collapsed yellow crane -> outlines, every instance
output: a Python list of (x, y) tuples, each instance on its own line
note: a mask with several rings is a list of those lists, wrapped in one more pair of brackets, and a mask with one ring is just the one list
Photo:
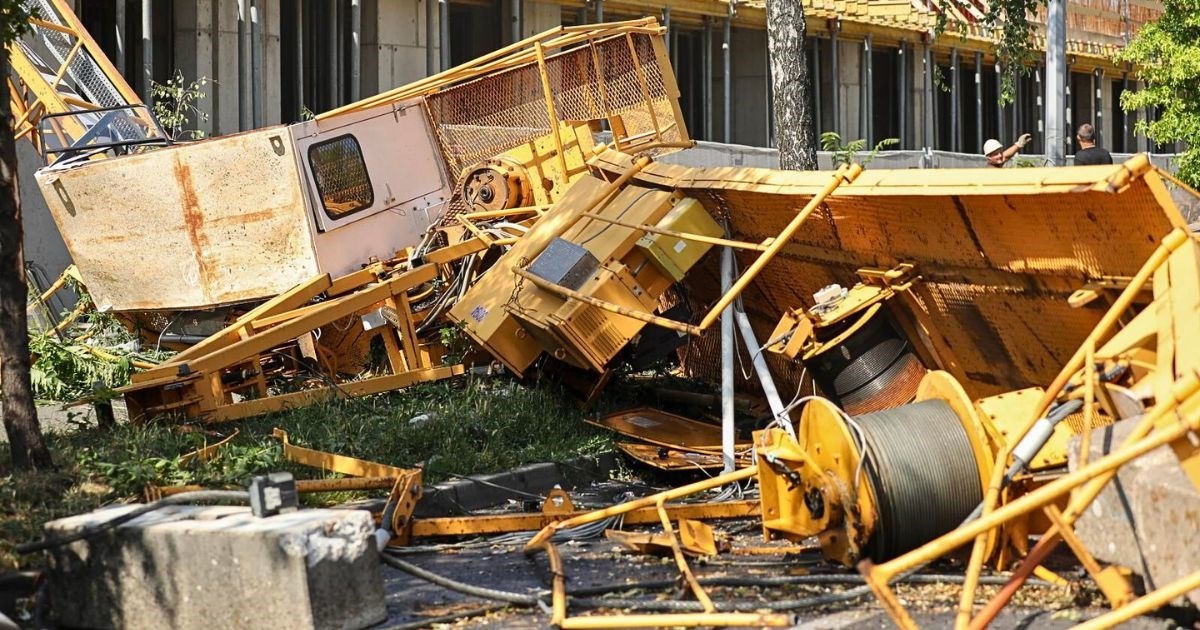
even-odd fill
[[(427, 332), (445, 314), (516, 375), (547, 358), (598, 373), (654, 328), (676, 332), (692, 375), (711, 378), (719, 362), (714, 324), (731, 308), (749, 324), (759, 384), (776, 392), (819, 386), (823, 394), (773, 403), (773, 425), (755, 434), (755, 466), (663, 495), (552, 525), (529, 545), (555, 556), (547, 536), (558, 529), (649, 506), (666, 513), (667, 500), (736, 480), (758, 478), (765, 536), (798, 540), (817, 536), (827, 557), (861, 569), (898, 624), (914, 625), (888, 587), (889, 581), (974, 540), (959, 625), (971, 623), (975, 579), (985, 562), (1020, 567), (1012, 585), (974, 621), (983, 625), (1061, 537), (1118, 609), (1103, 624), (1148, 610), (1198, 585), (1196, 573), (1135, 601), (1122, 573), (1098, 566), (1071, 527), (1116, 469), (1155, 446), (1170, 444), (1194, 484), (1200, 484), (1197, 442), (1198, 247), (1166, 189), (1166, 177), (1141, 156), (1114, 167), (993, 171), (867, 171), (851, 166), (832, 174), (678, 167), (639, 157), (689, 145), (659, 27), (651, 20), (553, 30), (458, 68), (298, 124), (172, 147), (61, 1), (41, 0), (49, 17), (35, 21), (35, 42), (16, 45), (10, 89), (20, 135), (34, 138), (51, 164), (38, 179), (87, 281), (107, 307), (122, 310), (205, 307), (265, 298), (206, 341), (138, 377), (126, 392), (132, 408), (148, 415), (175, 412), (217, 423), (330, 396), (372, 393), (463, 372), (440, 363), (442, 350)], [(279, 353), (319, 363), (331, 379), (347, 351), (321, 332), (367, 321), (385, 338), (390, 373), (333, 388), (269, 397), (267, 377)], [(1068, 473), (1068, 442), (1119, 420), (1137, 424), (1125, 447)], [(123, 252), (165, 246), (112, 238), (134, 206), (168, 246), (189, 254), (131, 268)], [(423, 160), (416, 187), (389, 186), (387, 149), (401, 140)], [(595, 146), (591, 136), (603, 119), (615, 133), (613, 147)], [(163, 175), (132, 187), (116, 187), (132, 169)], [(572, 628), (556, 577), (555, 622)], [(261, 241), (276, 238), (278, 257), (264, 259)], [(709, 613), (717, 608), (691, 579), (692, 590)], [(735, 624), (746, 617), (708, 617), (702, 622)], [(720, 265), (713, 248), (739, 252)], [(664, 312), (680, 304), (688, 315), (672, 320)], [(498, 259), (486, 269), (478, 256), (491, 250)], [(1047, 532), (1031, 549), (1029, 533)], [(195, 280), (182, 288), (162, 279)]]
[[(842, 171), (833, 175), (744, 169), (692, 169), (607, 154), (592, 163), (611, 180), (583, 183), (529, 231), (529, 249), (513, 248), (514, 276), (494, 272), (475, 285), (458, 307), (460, 315), (481, 306), (496, 321), (463, 319), (467, 331), (515, 370), (542, 352), (587, 369), (652, 325), (679, 330), (700, 347), (688, 350), (711, 375), (712, 345), (704, 345), (705, 323), (743, 293), (777, 378), (803, 390), (815, 379), (825, 397), (797, 395), (754, 440), (756, 466), (680, 489), (553, 524), (525, 548), (556, 554), (547, 541), (553, 532), (748, 478), (759, 481), (764, 536), (800, 541), (816, 536), (827, 558), (849, 565), (858, 564), (899, 624), (914, 627), (886, 583), (972, 540), (977, 541), (963, 598), (969, 603), (984, 560), (1002, 568), (1023, 563), (1014, 585), (1036, 568), (1061, 533), (1121, 615), (1136, 614), (1194, 587), (1194, 575), (1133, 604), (1127, 573), (1099, 567), (1071, 532), (1071, 524), (1111, 474), (1097, 478), (1157, 445), (1171, 444), (1198, 488), (1195, 404), (1197, 321), (1200, 291), (1200, 248), (1166, 189), (1169, 178), (1142, 155), (1114, 167), (993, 171)], [(671, 267), (644, 238), (652, 234), (707, 250), (718, 244), (746, 252), (746, 272), (732, 290), (719, 289), (712, 256), (683, 265), (692, 300), (708, 309), (686, 321), (669, 321), (637, 301), (656, 305)], [(1068, 473), (1069, 441), (1089, 441), (1093, 429), (1124, 420), (1138, 424), (1124, 448)], [(720, 614), (693, 579), (677, 549), (677, 562), (707, 614), (686, 623), (727, 624), (742, 619)], [(679, 212), (688, 199), (702, 200), (714, 219), (730, 224), (728, 232), (698, 220), (679, 230)], [(586, 627), (573, 622), (559, 605), (554, 618), (565, 627)], [(648, 618), (637, 624), (680, 623), (678, 618)], [(1048, 531), (1031, 550), (1029, 535)]]

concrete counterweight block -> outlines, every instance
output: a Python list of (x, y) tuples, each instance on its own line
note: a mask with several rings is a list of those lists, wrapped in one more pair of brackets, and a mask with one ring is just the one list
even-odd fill
[[(375, 527), (369, 512), (346, 510), (306, 510), (265, 518), (254, 518), (245, 507), (171, 506), (152, 512), (92, 538), (54, 549), (50, 553), (49, 601), (54, 619), (63, 626), (94, 628), (164, 628), (185, 629), (242, 628), (345, 629), (364, 628), (387, 618), (379, 556), (373, 537)], [(118, 506), (50, 522), (45, 525), (46, 536), (59, 536), (108, 520), (137, 506)]]
[[(1192, 485), (1169, 446), (1164, 446), (1150, 452), (1121, 468), (1116, 478), (1109, 483), (1077, 521), (1075, 529), (1085, 546), (1100, 562), (1127, 567), (1142, 579), (1144, 588), (1148, 591), (1185, 577), (1200, 568), (1200, 501), (1200, 491)], [(1091, 437), (1089, 461), (1095, 461), (1118, 448), (1139, 420), (1127, 419), (1108, 427), (1095, 429)], [(1080, 439), (1074, 438), (1071, 445), (1070, 462), (1072, 469), (1077, 468)], [(1200, 607), (1200, 591), (1193, 591), (1186, 596), (1192, 605)], [(1179, 598), (1173, 605), (1185, 605), (1184, 598)]]

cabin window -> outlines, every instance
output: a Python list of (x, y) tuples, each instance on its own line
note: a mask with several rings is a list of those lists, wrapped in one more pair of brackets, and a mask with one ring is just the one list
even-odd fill
[(352, 135), (347, 134), (311, 146), (308, 152), (311, 170), (326, 213), (331, 218), (335, 220), (370, 207), (374, 201), (373, 191), (359, 143)]

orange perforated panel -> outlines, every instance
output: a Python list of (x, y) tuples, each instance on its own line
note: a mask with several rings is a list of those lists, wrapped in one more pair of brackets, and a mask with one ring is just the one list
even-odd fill
[[(756, 279), (743, 297), (760, 343), (765, 343), (785, 308), (812, 306), (812, 294), (830, 282), (853, 286), (861, 268), (889, 269), (900, 263), (912, 264), (920, 278), (907, 297), (892, 304), (928, 330), (942, 365), (959, 379), (973, 398), (1050, 382), (1100, 318), (1107, 305), (1103, 299), (1077, 310), (1066, 303), (1070, 293), (1102, 277), (1134, 275), (1168, 231), (1184, 223), (1153, 168), (1133, 159), (1126, 165), (1064, 169), (1014, 169), (870, 171), (835, 191)], [(683, 193), (700, 198), (715, 216), (729, 216), (735, 239), (757, 242), (776, 236), (833, 174), (730, 168), (705, 170), (652, 163), (635, 178), (643, 183), (681, 186)], [(684, 350), (685, 368), (694, 375), (713, 380), (719, 379), (719, 337), (712, 329)], [(704, 312), (720, 295), (715, 254), (711, 254), (685, 281), (694, 312)], [(800, 367), (769, 355), (784, 398), (796, 388)], [(609, 153), (599, 161), (609, 170), (620, 173), (629, 160)], [(742, 252), (738, 258), (742, 270), (752, 262), (755, 252)]]

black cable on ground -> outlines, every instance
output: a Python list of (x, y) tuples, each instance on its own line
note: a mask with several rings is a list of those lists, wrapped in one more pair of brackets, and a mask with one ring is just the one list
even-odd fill
[[(800, 599), (762, 602), (726, 601), (713, 603), (720, 609), (727, 611), (748, 611), (763, 610), (786, 611), (834, 604), (853, 600), (871, 594), (871, 588), (863, 583), (862, 576), (851, 574), (828, 574), (822, 575), (745, 577), (731, 576), (699, 578), (701, 585), (718, 586), (775, 586), (787, 584), (861, 584), (853, 588), (838, 592)], [(587, 608), (625, 608), (651, 612), (699, 612), (703, 610), (699, 602), (680, 600), (650, 600), (631, 598), (585, 598), (578, 595), (640, 589), (645, 590), (667, 588), (678, 584), (674, 579), (627, 584), (623, 583), (577, 589), (568, 594), (569, 605)], [(382, 559), (388, 565), (439, 586), (467, 595), (523, 606), (534, 606), (550, 597), (544, 592), (539, 596), (474, 586), (448, 578), (384, 553)], [(937, 583), (963, 583), (965, 576), (950, 574), (922, 574), (902, 576), (894, 582)], [(1002, 576), (981, 576), (980, 584), (1005, 584), (1009, 578)], [(1030, 581), (1030, 585), (1050, 585), (1040, 581)]]
[(228, 501), (248, 502), (250, 494), (246, 491), (232, 490), (204, 490), (176, 494), (138, 507), (98, 525), (84, 528), (76, 532), (62, 536), (16, 545), (14, 550), (19, 554), (27, 554), (52, 548), (87, 538), (116, 527), (155, 510), (174, 505)]
[(505, 602), (516, 605), (527, 606), (536, 606), (540, 599), (536, 596), (476, 586), (457, 581), (429, 571), (418, 566), (385, 553), (381, 555), (383, 562), (395, 568), (442, 587), (471, 596)]

